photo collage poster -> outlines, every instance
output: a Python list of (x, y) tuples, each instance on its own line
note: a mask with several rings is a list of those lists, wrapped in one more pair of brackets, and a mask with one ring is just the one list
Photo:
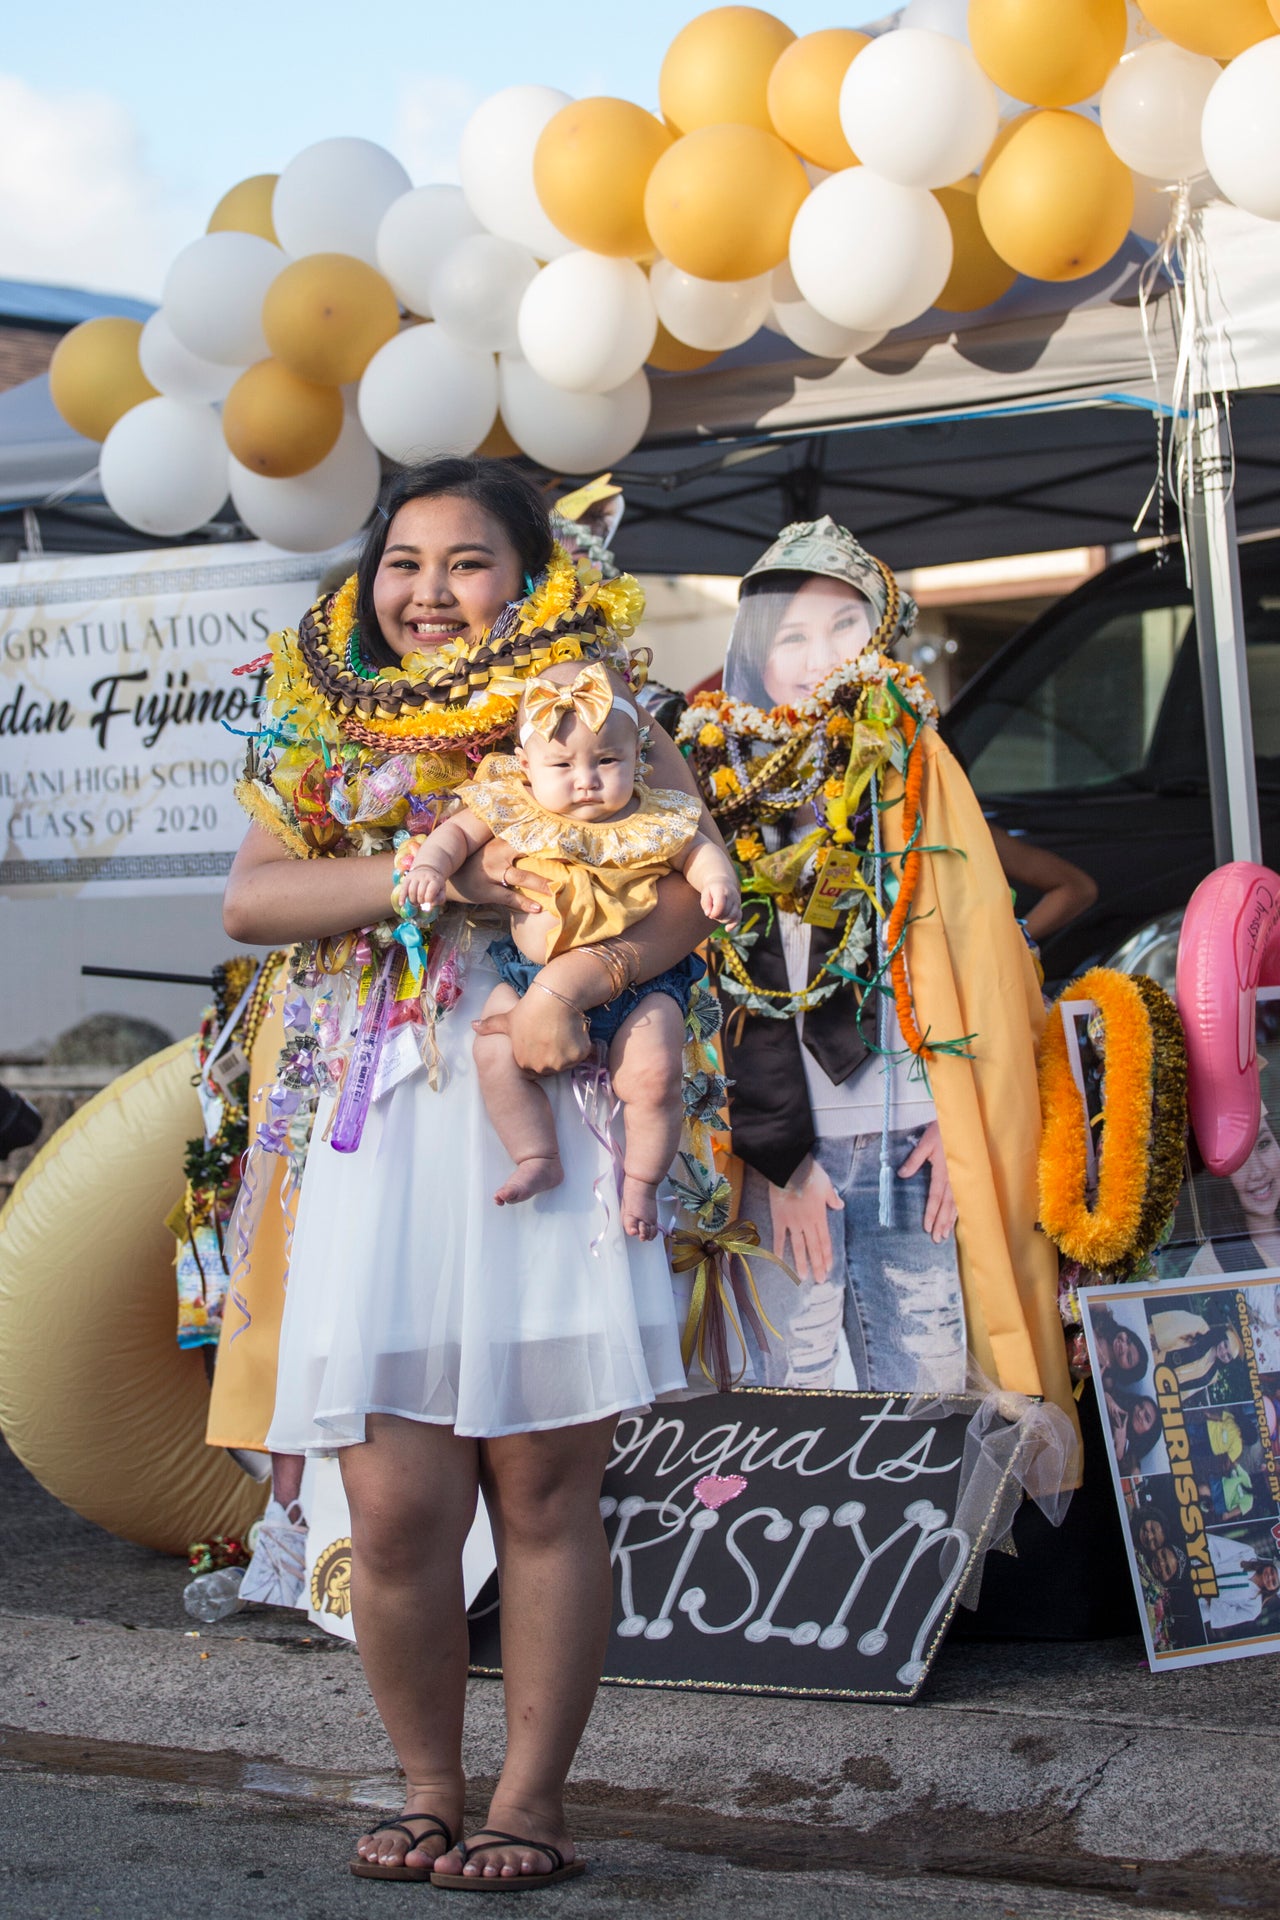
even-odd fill
[(1280, 1651), (1280, 1267), (1152, 1284), (1134, 1283), (1082, 1291), (1084, 1322), (1100, 1409), (1110, 1437), (1110, 1465), (1125, 1524), (1128, 1555), (1153, 1671)]

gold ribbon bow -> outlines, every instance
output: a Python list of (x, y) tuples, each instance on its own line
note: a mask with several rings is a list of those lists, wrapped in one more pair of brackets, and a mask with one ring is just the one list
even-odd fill
[(552, 740), (563, 714), (577, 714), (596, 734), (601, 730), (613, 706), (614, 694), (605, 669), (597, 663), (592, 663), (581, 670), (569, 685), (560, 685), (541, 677), (528, 680), (524, 685), (524, 720), (548, 742)]
[[(797, 1286), (801, 1279), (785, 1261), (763, 1248), (757, 1227), (749, 1220), (738, 1220), (713, 1233), (682, 1229), (671, 1235), (670, 1263), (673, 1273), (693, 1271), (695, 1275), (687, 1320), (682, 1336), (682, 1358), (686, 1371), (696, 1351), (702, 1373), (720, 1391), (728, 1390), (742, 1379), (747, 1365), (747, 1346), (736, 1306), (762, 1346), (765, 1328), (776, 1338), (781, 1337), (764, 1312), (748, 1256), (763, 1258), (780, 1267)], [(732, 1327), (742, 1358), (732, 1371), (728, 1353), (728, 1326)]]

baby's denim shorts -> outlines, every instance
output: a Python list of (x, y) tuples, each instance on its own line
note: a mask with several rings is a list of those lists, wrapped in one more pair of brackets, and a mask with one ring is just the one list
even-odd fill
[[(683, 1014), (688, 1014), (692, 989), (706, 974), (705, 964), (696, 954), (692, 954), (678, 964), (647, 981), (627, 988), (613, 999), (588, 1011), (588, 1031), (593, 1042), (608, 1045), (626, 1019), (645, 997), (654, 993), (665, 994), (677, 1002)], [(523, 997), (541, 970), (540, 966), (523, 955), (509, 935), (489, 943), (488, 953), (502, 979)]]

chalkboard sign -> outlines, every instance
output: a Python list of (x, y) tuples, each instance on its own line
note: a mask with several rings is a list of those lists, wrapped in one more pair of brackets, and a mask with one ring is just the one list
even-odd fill
[[(620, 1421), (600, 1500), (614, 1568), (614, 1612), (603, 1677), (617, 1683), (734, 1689), (848, 1698), (912, 1698), (922, 1685), (954, 1609), (959, 1588), (984, 1542), (954, 1525), (966, 1426), (979, 1400), (953, 1398), (940, 1418), (920, 1417), (902, 1395), (752, 1389), (655, 1409)], [(500, 1672), (496, 1582), (476, 1602), (471, 1619), (473, 1672)]]

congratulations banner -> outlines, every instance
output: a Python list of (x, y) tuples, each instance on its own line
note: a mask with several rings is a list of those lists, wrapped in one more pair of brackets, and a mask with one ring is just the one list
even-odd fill
[(287, 556), (260, 543), (240, 543), (224, 551), (204, 547), (73, 558), (39, 558), (0, 567), (0, 805), (4, 828), (0, 891), (36, 888), (134, 894), (218, 890), (246, 826), (233, 792), (264, 671), (234, 672), (262, 658), (269, 633), (296, 622), (311, 600), (325, 556)]

